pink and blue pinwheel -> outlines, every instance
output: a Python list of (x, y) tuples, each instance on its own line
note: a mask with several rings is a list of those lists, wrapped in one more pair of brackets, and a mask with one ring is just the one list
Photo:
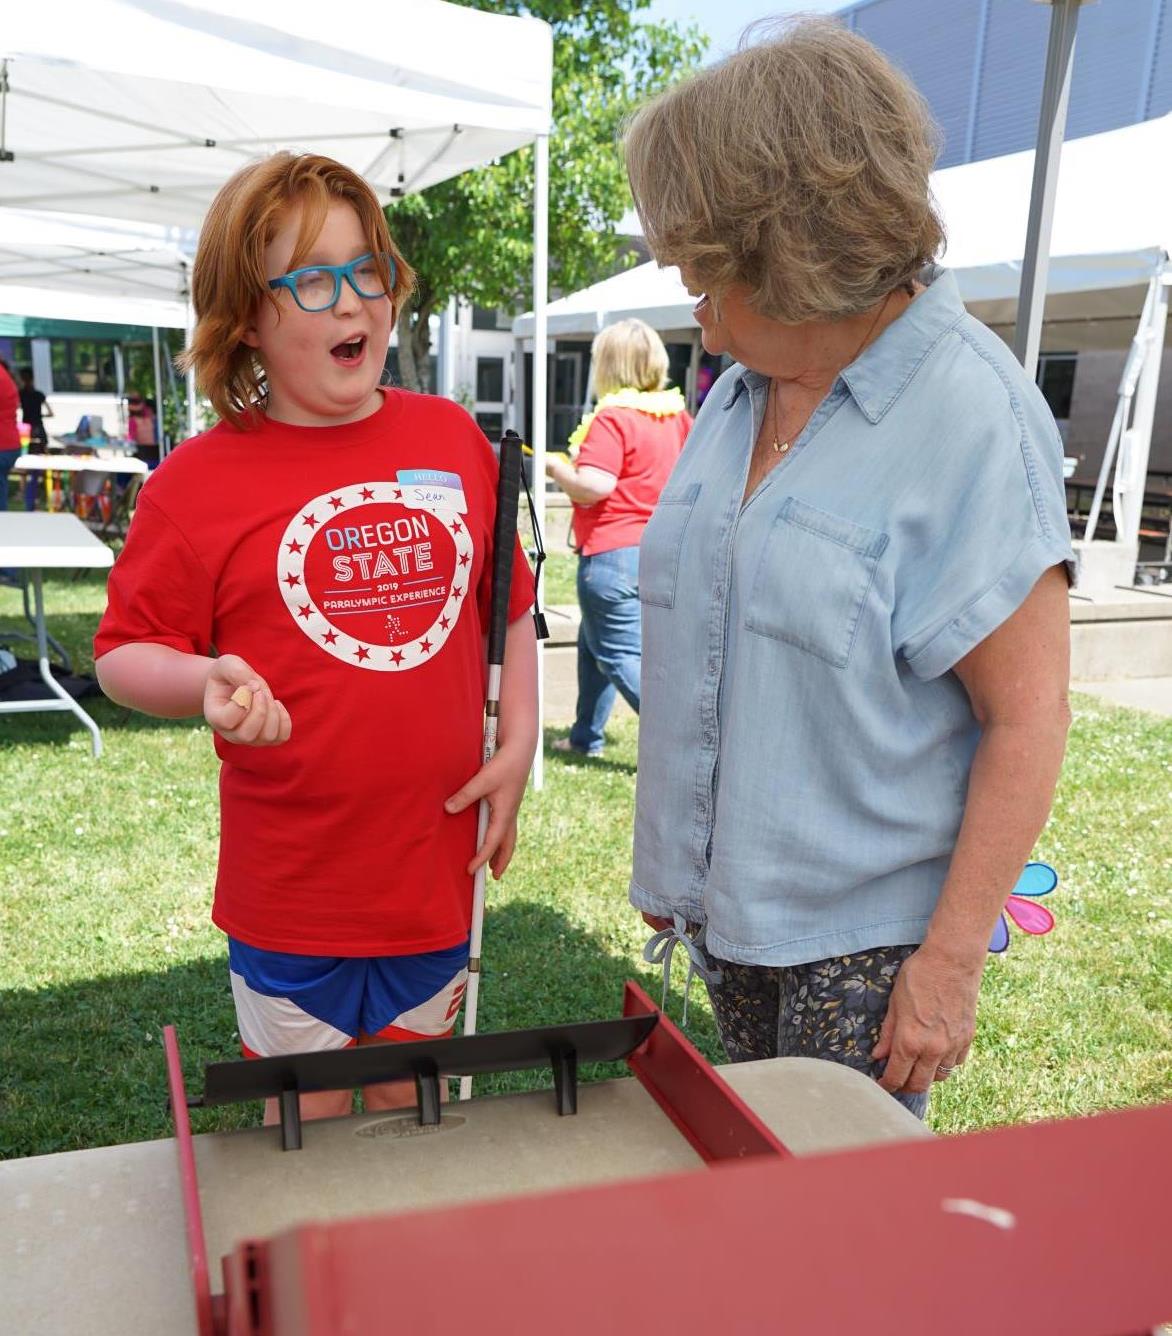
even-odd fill
[(989, 952), (1002, 953), (1009, 949), (1010, 941), (1007, 914), (1023, 932), (1032, 935), (1043, 935), (1051, 931), (1055, 924), (1054, 917), (1046, 907), (1035, 902), (1036, 898), (1049, 894), (1058, 885), (1058, 876), (1054, 869), (1045, 863), (1031, 862), (1026, 865), (1020, 878), (1006, 901), (1005, 910), (998, 919), (989, 948)]

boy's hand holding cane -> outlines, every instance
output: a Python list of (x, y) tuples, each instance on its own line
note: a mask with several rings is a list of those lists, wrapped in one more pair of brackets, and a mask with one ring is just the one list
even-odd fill
[[(482, 799), (488, 803), (490, 814), (484, 840), (467, 870), (472, 875), (487, 862), (495, 880), (500, 879), (512, 859), (517, 837), (517, 815), (526, 787), (533, 759), (536, 741), (534, 737), (501, 740), (493, 757), (456, 793), (444, 802), (445, 810), (453, 815)], [(519, 624), (522, 631), (531, 630), (529, 618)]]

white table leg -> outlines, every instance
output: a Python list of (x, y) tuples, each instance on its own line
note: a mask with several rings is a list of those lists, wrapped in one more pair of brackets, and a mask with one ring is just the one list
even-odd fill
[[(66, 673), (72, 673), (72, 666), (68, 654), (62, 645), (52, 636), (48, 633), (46, 627), (45, 636), (47, 642), (59, 656), (63, 668)], [(36, 619), (29, 606), (29, 583), (27, 573), (21, 583), (21, 588), (25, 618), (35, 629), (37, 624)], [(36, 637), (21, 637), (28, 639), (33, 639)]]
[(53, 676), (48, 657), (48, 635), (45, 621), (41, 570), (35, 569), (30, 572), (34, 595), (35, 621), (40, 675), (45, 684), (61, 703), (40, 703), (43, 709), (69, 709), (90, 732), (94, 758), (102, 755), (102, 744), (99, 729), (95, 722), (57, 682)]

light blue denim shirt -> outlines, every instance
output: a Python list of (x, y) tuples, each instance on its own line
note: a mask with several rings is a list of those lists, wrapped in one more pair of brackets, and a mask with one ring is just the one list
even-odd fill
[(926, 289), (840, 376), (790, 451), (742, 506), (749, 459), (767, 400), (768, 379), (735, 365), (713, 386), (642, 540), (639, 580), (643, 619), (642, 698), (631, 902), (638, 908), (705, 924), (708, 949), (717, 957), (750, 964), (785, 965), (922, 940), (944, 881), (960, 825), (979, 728), (953, 666), (1018, 608), (1046, 568), (1073, 560), (1064, 496), (1061, 442), (1048, 407), (1002, 341), (966, 313), (950, 273), (931, 268)]

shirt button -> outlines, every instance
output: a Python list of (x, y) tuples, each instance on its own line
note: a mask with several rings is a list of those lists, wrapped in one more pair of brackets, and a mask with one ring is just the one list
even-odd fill
[(714, 589), (714, 594), (717, 599), (723, 598), (724, 593), (724, 588), (722, 584), (717, 584)]

